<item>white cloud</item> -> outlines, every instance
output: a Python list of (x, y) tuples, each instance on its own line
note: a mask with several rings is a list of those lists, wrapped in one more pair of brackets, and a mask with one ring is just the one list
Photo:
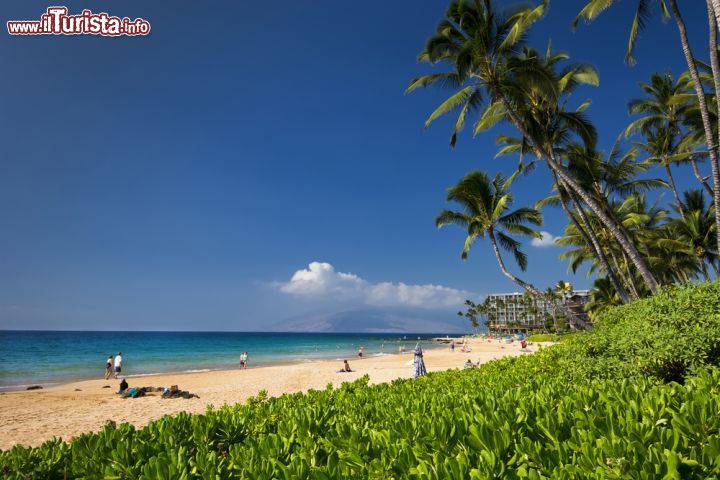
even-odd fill
[(556, 237), (549, 233), (550, 232), (542, 231), (540, 233), (543, 238), (533, 238), (531, 241), (531, 245), (535, 247), (542, 248), (556, 246), (555, 241), (561, 237)]
[(289, 282), (280, 285), (280, 290), (284, 292), (299, 295), (320, 295), (339, 294), (343, 296), (351, 296), (365, 287), (367, 283), (356, 275), (337, 272), (331, 264), (320, 262), (311, 262), (307, 269), (298, 270), (293, 275)]
[(354, 300), (368, 305), (381, 306), (402, 306), (434, 309), (439, 308), (460, 307), (466, 298), (473, 297), (472, 293), (443, 286), (430, 284), (422, 285), (410, 285), (403, 283), (382, 282), (378, 283), (371, 283), (354, 274), (337, 272), (331, 264), (320, 262), (311, 262), (308, 268), (296, 271), (288, 282), (279, 284), (279, 289), (283, 292), (298, 296), (333, 299), (338, 300)]

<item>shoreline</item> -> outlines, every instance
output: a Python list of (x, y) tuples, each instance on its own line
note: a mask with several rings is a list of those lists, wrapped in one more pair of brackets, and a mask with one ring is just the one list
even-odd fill
[[(0, 385), (0, 394), (33, 391), (26, 387), (39, 386), (43, 388), (36, 390), (48, 390), (76, 383), (102, 379), (96, 376), (63, 377), (57, 381), (49, 380), (41, 380), (36, 382), (17, 385)], [(123, 374), (118, 378), (140, 378), (158, 376), (178, 375), (198, 373), (219, 372), (229, 372), (242, 369), (239, 365), (219, 364), (196, 369), (182, 370), (171, 370), (151, 372)], [(331, 361), (343, 361), (331, 355), (311, 358), (290, 358), (274, 361), (267, 361), (248, 367), (250, 369), (287, 366), (299, 364), (308, 364)], [(457, 342), (462, 341), (462, 337), (441, 338), (428, 338), (423, 340), (432, 346), (425, 346), (425, 350), (430, 351), (445, 348), (448, 343), (453, 340)], [(411, 350), (407, 350), (404, 354), (397, 351), (374, 353), (367, 355), (363, 359), (379, 358), (394, 355), (400, 355), (411, 353)], [(342, 358), (349, 361), (358, 360), (357, 354)], [(112, 375), (109, 381), (115, 380)]]
[[(243, 369), (219, 370), (204, 372), (167, 373), (127, 378), (131, 388), (144, 386), (167, 387), (178, 385), (180, 389), (196, 393), (200, 398), (182, 399), (162, 399), (159, 393), (151, 393), (143, 397), (124, 399), (115, 394), (119, 380), (81, 380), (39, 390), (4, 392), (0, 393), (0, 449), (7, 450), (17, 444), (37, 446), (53, 437), (71, 440), (81, 434), (98, 431), (109, 421), (117, 423), (129, 423), (139, 428), (166, 415), (174, 415), (181, 412), (204, 413), (209, 406), (242, 403), (264, 389), (269, 396), (279, 396), (286, 393), (304, 392), (310, 389), (322, 389), (331, 384), (336, 387), (343, 383), (368, 375), (370, 384), (387, 382), (395, 379), (412, 377), (412, 352), (401, 354), (395, 351), (382, 356), (348, 359), (353, 372), (337, 373), (342, 363), (336, 360), (323, 360)], [(425, 349), (425, 361), (428, 372), (462, 368), (465, 360), (482, 363), (509, 355), (517, 356), (537, 351), (538, 345), (531, 345), (527, 352), (522, 352), (518, 343), (508, 344), (480, 339), (473, 339), (468, 342), (473, 349), (472, 353), (452, 352), (446, 345)]]

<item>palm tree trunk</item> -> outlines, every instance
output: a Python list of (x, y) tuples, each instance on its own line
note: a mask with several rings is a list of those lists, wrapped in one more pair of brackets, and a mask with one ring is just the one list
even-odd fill
[[(581, 207), (573, 196), (574, 205), (584, 223), (584, 228), (580, 224), (566, 203), (564, 196), (560, 194), (561, 205), (563, 209), (576, 228), (581, 234), (588, 245), (593, 251), (608, 275), (608, 278), (617, 292), (621, 302), (624, 304), (630, 302), (629, 296), (619, 281), (614, 271), (610, 265), (603, 251), (598, 239)], [(560, 185), (557, 175), (554, 175), (556, 184)]]
[(629, 303), (631, 300), (627, 292), (618, 279), (616, 273), (610, 265), (598, 239), (581, 205), (574, 199), (576, 207), (581, 219), (587, 230), (587, 235), (591, 240), (601, 263), (607, 272), (608, 278), (618, 294), (620, 301), (624, 304)]
[(549, 156), (546, 160), (551, 169), (555, 170), (559, 175), (605, 225), (635, 266), (651, 292), (656, 293), (660, 290), (656, 279), (651, 272), (647, 263), (630, 238), (630, 236), (623, 232), (622, 226), (611, 218), (589, 193), (576, 182), (571, 173)]
[(634, 278), (629, 270), (627, 259), (625, 252), (620, 249), (624, 260), (624, 265), (619, 261), (612, 247), (612, 239), (608, 236), (606, 231), (602, 231), (603, 243), (607, 244), (607, 250), (616, 271), (622, 280), (623, 285), (628, 289), (633, 300), (638, 300), (640, 297)]
[(702, 258), (700, 258), (699, 261), (701, 266), (701, 270), (704, 277), (705, 281), (709, 282), (711, 281), (707, 268), (707, 266)]
[(640, 297), (639, 289), (633, 273), (630, 268), (630, 264), (626, 254), (624, 251), (621, 251), (623, 258), (626, 271), (628, 278), (636, 295), (636, 296)]
[(580, 185), (571, 172), (557, 162), (552, 152), (544, 151), (534, 137), (530, 135), (522, 125), (503, 92), (496, 91), (512, 122), (524, 137), (531, 141), (535, 150), (546, 162), (551, 170), (559, 176), (571, 191), (576, 192), (582, 200), (606, 226), (630, 258), (650, 290), (656, 294), (659, 290), (659, 285), (650, 270), (645, 260), (632, 242), (620, 230), (617, 223), (612, 220), (590, 194)]
[(709, 14), (711, 18), (715, 18), (718, 25), (719, 23), (720, 25), (720, 0), (712, 0), (708, 3), (712, 8), (711, 10), (709, 7)]
[(663, 165), (666, 171), (669, 181), (670, 187), (675, 198), (676, 203), (679, 212), (684, 219), (685, 216), (685, 212), (677, 190), (673, 175), (672, 174), (670, 165), (664, 160)]
[(537, 288), (532, 285), (525, 282), (518, 278), (508, 271), (502, 258), (494, 233), (494, 229), (488, 229), (488, 235), (490, 239), (494, 252), (499, 264), (501, 270), (504, 275), (515, 283), (517, 284), (534, 295), (542, 295)]
[(608, 251), (612, 260), (614, 267), (617, 272), (623, 283), (627, 288), (633, 300), (638, 300), (640, 297), (634, 284), (624, 273), (619, 261), (614, 253), (610, 247)]
[[(717, 16), (720, 12), (714, 5), (709, 2), (707, 4), (709, 19), (709, 52), (711, 68), (713, 75), (713, 79), (716, 102), (719, 109), (720, 107), (720, 61), (718, 57), (718, 33)], [(713, 197), (715, 208), (716, 231), (720, 233), (720, 167), (718, 164), (718, 153), (717, 144), (715, 144), (715, 149), (710, 149), (711, 159), (711, 172), (713, 180)], [(720, 234), (717, 235), (717, 248), (720, 252)], [(707, 136), (708, 129), (705, 125), (705, 120), (703, 117), (704, 126)], [(720, 143), (720, 128), (718, 131), (718, 140)], [(715, 159), (711, 158), (714, 152)], [(714, 13), (716, 18), (712, 18)], [(709, 119), (707, 123), (709, 126)]]
[(695, 159), (692, 155), (689, 158), (693, 171), (694, 175), (699, 182), (704, 188), (712, 199), (714, 195), (712, 188), (707, 183), (705, 178), (701, 176)]
[[(704, 89), (700, 80), (696, 64), (690, 46), (685, 25), (678, 7), (676, 0), (669, 0), (672, 13), (680, 33), (682, 48), (698, 99), (703, 126), (710, 159), (713, 183), (713, 199), (715, 206), (716, 231), (720, 232), (720, 167), (718, 163), (718, 147), (714, 138), (707, 104)], [(717, 24), (713, 14), (716, 10), (708, 3), (708, 9), (710, 29), (710, 56), (716, 92), (720, 92), (720, 67), (717, 54)], [(718, 250), (720, 250), (720, 235), (718, 235)], [(716, 99), (720, 106), (720, 98)]]

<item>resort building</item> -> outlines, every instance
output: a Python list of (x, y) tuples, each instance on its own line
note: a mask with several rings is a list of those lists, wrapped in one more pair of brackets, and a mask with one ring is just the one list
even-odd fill
[(562, 322), (571, 330), (581, 330), (589, 328), (591, 324), (587, 314), (584, 310), (584, 306), (589, 299), (589, 290), (578, 290), (565, 295), (549, 296), (544, 296), (537, 297), (521, 292), (489, 294), (486, 301), (486, 324), (491, 331), (519, 331), (526, 332), (545, 330), (550, 326), (556, 327), (558, 322)]

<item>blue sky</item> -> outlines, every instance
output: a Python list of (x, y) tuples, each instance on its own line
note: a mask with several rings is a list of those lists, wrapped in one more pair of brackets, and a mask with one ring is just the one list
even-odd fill
[[(364, 305), (378, 299), (407, 295), (427, 304), (435, 294), (412, 286), (433, 285), (475, 295), (517, 289), (500, 274), (488, 245), (477, 243), (466, 262), (459, 259), (464, 234), (458, 229), (435, 230), (433, 219), (445, 205), (445, 189), (473, 168), (510, 172), (516, 160), (495, 160), (494, 134), (474, 138), (465, 131), (454, 151), (448, 147), (450, 121), (439, 121), (426, 131), (422, 123), (445, 94), (432, 89), (403, 96), (408, 80), (431, 70), (415, 57), (441, 17), (447, 3), (428, 0), (382, 2), (274, 1), (271, 8), (260, 2), (151, 2), (126, 1), (65, 2), (72, 14), (84, 8), (151, 21), (151, 35), (134, 38), (0, 36), (0, 56), (3, 60), (0, 112), (0, 328), (227, 330), (261, 330), (272, 322), (307, 312)], [(583, 1), (552, 0), (549, 15), (534, 29), (530, 43), (543, 48), (551, 36), (556, 49), (568, 51), (574, 60), (593, 63), (600, 70), (601, 88), (581, 90), (577, 95), (594, 99), (588, 112), (601, 133), (601, 145), (607, 149), (627, 123), (626, 101), (638, 93), (637, 84), (659, 69), (685, 70), (675, 25), (655, 19), (639, 41), (635, 68), (622, 63), (634, 1), (619, 2), (595, 23), (572, 32), (569, 24)], [(590, 285), (583, 274), (570, 276), (556, 249), (527, 246), (530, 262), (525, 278), (542, 287), (569, 278), (578, 289)], [(289, 279), (315, 261), (333, 266), (324, 296), (300, 295)], [(680, 1), (698, 54), (707, 50), (704, 2)], [(541, 170), (515, 183), (516, 205), (530, 204), (548, 193), (549, 181)], [(27, 0), (4, 2), (2, 21), (39, 18), (49, 3)], [(547, 210), (545, 230), (558, 236), (565, 222), (559, 211)], [(360, 279), (350, 296), (337, 272), (350, 273)], [(438, 318), (452, 316), (457, 309), (439, 302)], [(690, 171), (680, 171), (680, 185), (691, 186)]]

